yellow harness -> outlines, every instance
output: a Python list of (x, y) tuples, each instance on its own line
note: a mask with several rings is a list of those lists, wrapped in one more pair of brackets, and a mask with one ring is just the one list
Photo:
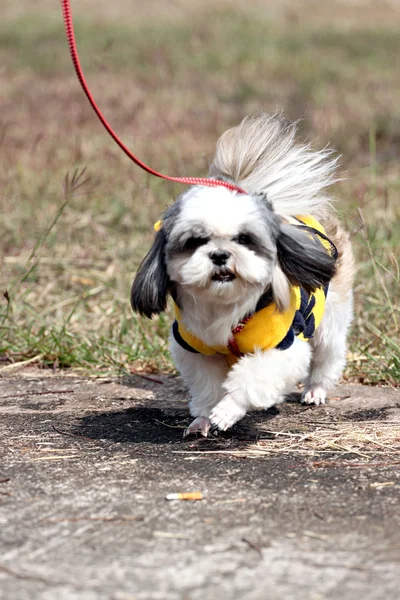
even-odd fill
[[(279, 312), (275, 303), (268, 293), (261, 297), (254, 314), (244, 319), (232, 332), (232, 336), (226, 346), (209, 346), (195, 336), (183, 326), (180, 308), (174, 303), (175, 316), (176, 320), (173, 325), (173, 334), (177, 342), (188, 351), (209, 356), (216, 354), (225, 354), (228, 365), (232, 366), (242, 355), (254, 352), (258, 350), (266, 351), (274, 348), (283, 350), (291, 346), (295, 337), (305, 340), (310, 339), (321, 322), (325, 308), (325, 302), (328, 286), (316, 289), (313, 293), (308, 294), (298, 286), (290, 286), (290, 306), (284, 313)], [(332, 256), (337, 257), (337, 250), (327, 236), (322, 226), (313, 216), (301, 216), (289, 221), (307, 227), (311, 233), (317, 234), (321, 243)]]

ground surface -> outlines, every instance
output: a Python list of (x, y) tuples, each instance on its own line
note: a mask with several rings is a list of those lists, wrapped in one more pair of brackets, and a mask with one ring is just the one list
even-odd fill
[[(154, 376), (155, 382), (136, 376), (126, 379), (91, 380), (68, 376), (48, 375), (35, 369), (0, 379), (1, 445), (0, 456), (0, 599), (74, 600), (111, 599), (116, 600), (285, 599), (397, 600), (400, 581), (399, 489), (400, 439), (392, 435), (389, 445), (387, 431), (400, 432), (400, 394), (398, 390), (339, 386), (326, 407), (310, 408), (291, 402), (272, 410), (247, 416), (231, 433), (220, 438), (182, 440), (182, 430), (188, 422), (185, 391), (178, 379)], [(201, 502), (169, 502), (164, 499), (167, 493), (200, 490), (207, 496)]]

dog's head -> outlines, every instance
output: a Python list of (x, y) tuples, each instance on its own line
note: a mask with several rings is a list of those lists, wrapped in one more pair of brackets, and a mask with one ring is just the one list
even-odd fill
[(161, 228), (157, 233), (152, 247), (140, 267), (132, 286), (131, 301), (134, 310), (149, 317), (164, 311), (169, 292), (178, 300), (188, 293), (199, 302), (216, 303), (228, 305), (246, 303), (247, 298), (260, 296), (266, 289), (271, 288), (279, 310), (285, 310), (289, 302), (289, 284), (300, 285), (309, 291), (330, 282), (335, 270), (335, 260), (323, 249), (322, 245), (294, 225), (287, 224), (273, 210), (265, 195), (240, 195), (225, 188), (192, 187), (165, 212)]

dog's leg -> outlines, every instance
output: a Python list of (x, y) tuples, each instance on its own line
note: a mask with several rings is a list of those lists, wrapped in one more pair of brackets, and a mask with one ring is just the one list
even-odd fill
[(259, 351), (254, 354), (245, 356), (238, 361), (231, 370), (223, 385), (225, 393), (221, 401), (212, 409), (210, 417), (211, 426), (223, 430), (228, 429), (244, 416), (250, 408), (261, 408), (266, 409), (284, 400), (285, 395), (292, 391), (297, 382), (306, 377), (311, 359), (311, 350), (307, 342), (295, 339), (293, 345), (286, 350), (271, 350), (264, 352)]
[(346, 301), (333, 291), (328, 293), (327, 304), (323, 319), (312, 340), (313, 354), (309, 376), (306, 381), (301, 401), (307, 404), (324, 404), (329, 390), (334, 387), (343, 371), (346, 361), (346, 335), (352, 319), (352, 298), (350, 294)]
[(170, 348), (173, 360), (181, 374), (184, 381), (189, 388), (191, 399), (189, 405), (189, 409), (191, 414), (195, 419), (184, 432), (184, 436), (194, 433), (199, 433), (206, 437), (210, 428), (209, 416), (212, 409), (221, 399), (224, 393), (222, 385), (226, 378), (228, 372), (228, 368), (225, 357), (219, 355), (209, 356), (205, 356), (201, 354), (189, 352), (183, 348), (171, 336), (170, 343)]

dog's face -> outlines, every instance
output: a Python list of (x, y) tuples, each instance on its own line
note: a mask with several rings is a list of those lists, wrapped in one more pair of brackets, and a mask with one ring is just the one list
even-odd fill
[(264, 198), (235, 195), (224, 188), (194, 188), (182, 198), (180, 212), (175, 218), (166, 243), (166, 266), (170, 280), (182, 288), (182, 293), (188, 293), (204, 301), (216, 301), (226, 304), (239, 302), (257, 289), (261, 293), (271, 281), (277, 253), (276, 242), (278, 227), (271, 208)]
[(189, 294), (201, 301), (231, 305), (244, 303), (250, 296), (254, 297), (271, 287), (278, 308), (284, 310), (289, 301), (289, 283), (301, 285), (308, 290), (328, 283), (334, 272), (334, 260), (326, 254), (318, 243), (292, 225), (286, 224), (273, 210), (265, 195), (239, 195), (222, 187), (216, 188), (194, 187), (189, 190), (166, 211), (161, 229), (157, 234), (153, 245), (139, 269), (132, 287), (131, 302), (134, 310), (149, 317), (165, 309), (168, 293), (178, 296)]

